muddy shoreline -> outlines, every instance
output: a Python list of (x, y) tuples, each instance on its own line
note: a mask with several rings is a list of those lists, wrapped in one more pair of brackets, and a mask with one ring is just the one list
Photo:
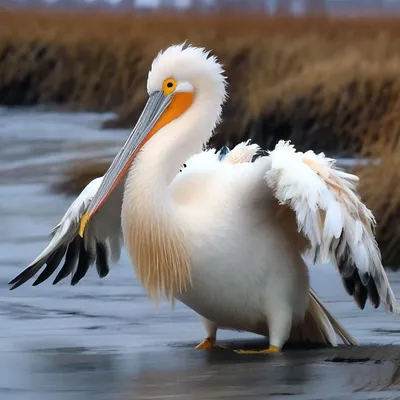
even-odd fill
[[(400, 346), (364, 346), (351, 348), (321, 349), (287, 349), (283, 354), (264, 356), (241, 356), (228, 350), (201, 351), (193, 348), (195, 343), (180, 345), (178, 339), (176, 344), (163, 349), (144, 349), (139, 353), (119, 353), (103, 351), (92, 352), (84, 348), (51, 348), (33, 352), (20, 377), (20, 383), (5, 382), (6, 374), (0, 380), (0, 396), (5, 399), (50, 399), (52, 395), (64, 400), (93, 399), (108, 400), (193, 399), (284, 399), (289, 397), (299, 399), (400, 399)], [(0, 367), (4, 368), (6, 362), (10, 367), (24, 354), (18, 353), (2, 353)], [(257, 348), (261, 343), (257, 341), (235, 342), (227, 341), (223, 343), (233, 348)], [(29, 375), (30, 385), (26, 383)]]

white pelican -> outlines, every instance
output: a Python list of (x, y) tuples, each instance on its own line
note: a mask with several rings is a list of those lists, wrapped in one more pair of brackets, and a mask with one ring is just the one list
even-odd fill
[(347, 290), (362, 310), (368, 297), (376, 309), (381, 302), (387, 311), (398, 314), (399, 309), (385, 273), (374, 236), (375, 219), (369, 209), (361, 202), (354, 185), (358, 178), (335, 168), (334, 161), (312, 151), (298, 152), (288, 142), (279, 142), (273, 151), (261, 152), (256, 144), (241, 143), (230, 151), (224, 147), (220, 152), (203, 148), (220, 119), (222, 107), (226, 99), (226, 83), (222, 65), (204, 49), (181, 44), (169, 47), (155, 58), (148, 75), (147, 88), (149, 99), (135, 127), (105, 175), (92, 181), (72, 204), (61, 221), (53, 230), (53, 237), (47, 248), (18, 276), (10, 282), (14, 289), (28, 280), (47, 264), (33, 285), (39, 284), (53, 274), (65, 254), (65, 262), (54, 283), (72, 274), (72, 285), (77, 283), (95, 262), (100, 278), (109, 273), (109, 261), (118, 262), (121, 246), (125, 243), (138, 279), (150, 297), (156, 301), (162, 296), (184, 303), (198, 314), (205, 328), (206, 337), (196, 348), (209, 349), (215, 346), (217, 329), (226, 329), (251, 332), (269, 337), (269, 346), (257, 353), (280, 352), (285, 342), (306, 341), (337, 346), (337, 333), (345, 344), (355, 344), (355, 340), (324, 307), (310, 287), (308, 269), (303, 257), (310, 253), (314, 262), (331, 260), (337, 267)]

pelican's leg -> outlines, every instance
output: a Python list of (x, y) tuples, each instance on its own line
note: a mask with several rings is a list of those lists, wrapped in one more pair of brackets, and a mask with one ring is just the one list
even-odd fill
[(288, 339), (289, 338), (292, 326), (292, 309), (288, 306), (283, 306), (281, 303), (280, 307), (273, 312), (269, 313), (268, 321), (269, 331), (269, 347), (265, 349), (259, 350), (235, 350), (236, 353), (241, 354), (261, 354), (280, 353), (283, 346)]
[(201, 316), (199, 316), (202, 323), (206, 331), (207, 335), (207, 337), (200, 343), (196, 346), (196, 349), (208, 350), (214, 348), (215, 346), (216, 341), (217, 325), (211, 321)]

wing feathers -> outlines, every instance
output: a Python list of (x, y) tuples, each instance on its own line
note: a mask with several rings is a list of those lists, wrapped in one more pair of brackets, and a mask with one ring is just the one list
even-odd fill
[(98, 242), (96, 245), (96, 250), (97, 256), (96, 263), (96, 267), (99, 277), (102, 278), (108, 275), (110, 268), (109, 269), (108, 256), (108, 251), (106, 245), (102, 243)]
[(380, 303), (380, 299), (378, 291), (374, 280), (372, 279), (370, 279), (367, 286), (368, 296), (369, 299), (375, 309), (379, 307)]
[(66, 220), (61, 226), (57, 227), (53, 230), (53, 235), (52, 239), (48, 245), (38, 257), (23, 271), (19, 275), (9, 282), (9, 284), (14, 285), (9, 289), (12, 290), (18, 287), (24, 283), (32, 277), (41, 269), (43, 265), (47, 263), (58, 250), (66, 243), (68, 243), (69, 238), (72, 236), (70, 220)]
[(51, 276), (57, 268), (66, 253), (67, 249), (67, 246), (63, 245), (59, 249), (55, 251), (49, 260), (46, 267), (41, 273), (34, 283), (33, 282), (33, 286), (36, 286), (43, 282)]
[(80, 241), (78, 236), (76, 236), (69, 245), (68, 248), (63, 266), (57, 275), (53, 282), (53, 286), (59, 282), (64, 279), (71, 274), (75, 268), (77, 262), (79, 257), (80, 245)]
[(73, 276), (71, 281), (71, 285), (76, 285), (86, 274), (89, 268), (95, 261), (95, 257), (91, 251), (85, 247), (85, 244), (82, 238), (78, 237), (79, 239), (79, 260), (78, 265), (76, 271)]
[(34, 265), (28, 267), (23, 271), (16, 277), (11, 281), (10, 280), (9, 284), (13, 285), (10, 289), (10, 290), (14, 290), (20, 286), (32, 277), (39, 271), (43, 264), (43, 262), (39, 262), (35, 264), (32, 264)]
[(39, 272), (42, 267), (46, 265), (38, 277), (34, 282), (33, 287), (40, 284), (53, 275), (65, 255), (64, 263), (54, 280), (54, 285), (72, 274), (71, 285), (75, 285), (86, 275), (89, 268), (96, 262), (96, 266), (99, 277), (104, 278), (109, 272), (109, 264), (108, 259), (110, 254), (112, 262), (117, 262), (120, 256), (122, 244), (122, 231), (120, 223), (120, 213), (122, 201), (122, 191), (116, 192), (111, 196), (112, 202), (106, 202), (106, 211), (101, 210), (94, 218), (88, 222), (84, 241), (78, 234), (80, 220), (88, 208), (101, 183), (102, 178), (96, 178), (88, 184), (75, 201), (70, 206), (60, 222), (52, 229), (50, 242), (38, 257), (23, 271), (19, 275), (9, 282), (12, 290), (22, 285)]
[(334, 167), (335, 161), (326, 157), (323, 153), (317, 155), (312, 150), (305, 153), (297, 152), (289, 142), (280, 141), (273, 151), (269, 152), (271, 167), (266, 173), (265, 179), (275, 195), (279, 203), (289, 205), (295, 213), (299, 231), (309, 238), (311, 255), (315, 262), (326, 262), (333, 259), (336, 263), (346, 289), (354, 298), (359, 307), (363, 309), (368, 297), (375, 308), (382, 302), (387, 310), (396, 314), (400, 312), (381, 261), (381, 255), (374, 236), (375, 220), (370, 210), (361, 202), (354, 185), (358, 181), (358, 177), (339, 170)]

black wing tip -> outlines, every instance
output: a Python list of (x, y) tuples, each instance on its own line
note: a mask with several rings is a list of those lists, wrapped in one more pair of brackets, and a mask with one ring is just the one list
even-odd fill
[(52, 283), (52, 285), (54, 285), (58, 284), (61, 280), (65, 279), (67, 275), (63, 276), (65, 274), (61, 274), (62, 271), (60, 271), (58, 275), (55, 278)]
[(364, 286), (363, 282), (362, 284), (361, 277), (357, 282), (354, 295), (354, 298), (358, 305), (361, 310), (364, 310), (368, 297), (368, 291), (366, 286)]
[[(64, 264), (51, 284), (56, 285), (62, 280), (72, 274), (71, 285), (74, 286), (85, 276), (90, 266), (96, 261), (97, 272), (100, 278), (106, 277), (110, 271), (108, 260), (108, 252), (106, 246), (102, 243), (98, 242), (96, 245), (96, 254), (93, 254), (85, 248), (84, 241), (80, 236), (76, 236), (70, 243), (56, 250), (45, 260), (29, 266), (14, 278), (7, 283), (12, 286), (8, 290), (14, 290), (29, 280), (42, 268), (44, 264), (47, 264), (45, 268), (31, 285), (35, 287), (47, 280), (55, 271), (64, 257), (65, 256)], [(74, 274), (73, 272), (78, 260), (78, 265)]]
[(10, 291), (14, 290), (23, 284), (25, 282), (20, 281), (18, 282), (16, 282), (13, 286), (9, 288)]
[(377, 288), (376, 284), (373, 278), (371, 277), (368, 282), (368, 296), (371, 303), (376, 310), (380, 305), (381, 301)]
[(76, 236), (70, 243), (66, 252), (65, 260), (63, 265), (59, 272), (53, 281), (51, 285), (56, 285), (62, 280), (69, 276), (73, 271), (75, 267), (77, 261), (79, 257), (80, 247), (83, 240), (80, 236)]
[(96, 242), (96, 267), (98, 275), (101, 279), (107, 276), (110, 270), (109, 266), (108, 255), (108, 250), (105, 244), (100, 242)]
[(18, 280), (18, 276), (14, 278), (8, 282), (8, 285), (12, 285), (16, 283)]
[(25, 283), (37, 273), (44, 264), (45, 260), (42, 261), (37, 263), (29, 266), (26, 268), (19, 274), (8, 283), (10, 285), (14, 285), (9, 290), (13, 290)]
[[(375, 310), (379, 307), (381, 302), (374, 279), (370, 274), (366, 273), (361, 275), (355, 266), (344, 263), (338, 266), (341, 274), (343, 284), (348, 294), (352, 296), (359, 309), (364, 310), (368, 299)], [(351, 267), (352, 272), (348, 273)]]
[(90, 251), (86, 249), (85, 244), (82, 238), (79, 242), (79, 259), (77, 268), (71, 279), (71, 285), (74, 286), (85, 276), (89, 268), (93, 263), (95, 261), (95, 257)]
[(72, 269), (70, 270), (65, 269), (64, 266), (63, 267), (59, 272), (55, 278), (52, 283), (52, 285), (56, 285), (57, 284), (68, 276), (72, 271)]
[(13, 285), (9, 290), (13, 290), (25, 283), (38, 273), (41, 268), (46, 264), (46, 266), (44, 269), (33, 283), (32, 286), (37, 286), (42, 283), (52, 275), (58, 266), (65, 254), (67, 249), (66, 245), (54, 249), (46, 258), (45, 258), (40, 261), (25, 268), (22, 272), (9, 282), (9, 285)]
[(45, 268), (31, 286), (37, 286), (47, 280), (55, 271), (59, 265), (61, 261), (65, 255), (67, 250), (67, 245), (64, 245), (57, 250), (56, 250), (50, 258)]
[(72, 279), (71, 280), (71, 286), (75, 286), (81, 279), (82, 278), (78, 278), (74, 275)]
[(98, 274), (101, 279), (105, 278), (109, 273), (109, 270), (103, 272), (99, 272), (99, 274)]
[(37, 286), (41, 284), (42, 283), (47, 280), (48, 277), (44, 278), (43, 276), (42, 278), (42, 275), (44, 271), (43, 270), (42, 274), (40, 274), (38, 278), (32, 283), (32, 286), (36, 287)]
[(9, 285), (13, 285), (22, 279), (32, 270), (33, 266), (28, 266), (20, 273), (10, 281), (8, 283)]

